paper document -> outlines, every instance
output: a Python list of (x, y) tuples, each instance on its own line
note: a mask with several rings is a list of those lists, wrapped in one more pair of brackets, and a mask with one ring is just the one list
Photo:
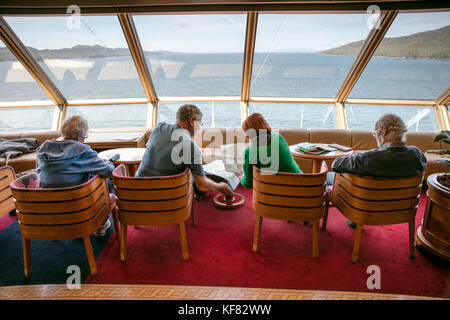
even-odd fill
[(113, 140), (122, 141), (131, 141), (136, 140), (141, 136), (137, 136), (133, 137), (117, 137), (113, 138)]
[(204, 165), (204, 169), (207, 176), (212, 180), (216, 182), (222, 182), (229, 183), (234, 191), (239, 184), (241, 182), (234, 172), (227, 171), (224, 162), (221, 160), (216, 160)]

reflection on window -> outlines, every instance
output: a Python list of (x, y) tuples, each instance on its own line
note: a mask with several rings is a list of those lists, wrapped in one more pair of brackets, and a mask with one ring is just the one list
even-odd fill
[(447, 88), (450, 82), (450, 12), (436, 12), (432, 13), (400, 13), (396, 18), (351, 93), (349, 98), (374, 98), (397, 99), (423, 99), (434, 100)]
[(239, 96), (240, 92), (244, 46), (245, 42), (246, 15), (239, 14), (219, 15), (211, 15), (139, 15), (133, 17), (150, 70), (155, 87), (158, 96)]
[(29, 107), (25, 108), (0, 108), (0, 132), (20, 132), (24, 131), (47, 130), (51, 129), (54, 111), (55, 111), (55, 107)]
[[(318, 97), (334, 97), (354, 60), (362, 46), (362, 42), (367, 36), (370, 31), (366, 24), (367, 14), (260, 14), (258, 18), (258, 27), (255, 46), (251, 86), (251, 96)], [(361, 40), (361, 42), (353, 45), (353, 50), (344, 55), (338, 47)]]
[(271, 127), (276, 128), (336, 128), (336, 119), (333, 105), (321, 104), (293, 104), (271, 103), (251, 103), (249, 108), (250, 114), (257, 112), (262, 114), (268, 122)]
[(9, 17), (5, 18), (20, 39), (30, 50), (34, 57), (67, 99), (112, 98), (145, 97), (144, 92), (131, 56), (119, 22), (116, 16), (81, 16), (79, 26), (71, 24), (68, 17)]
[(402, 118), (407, 127), (408, 131), (438, 131), (437, 123), (433, 107), (422, 107), (400, 106), (384, 106), (369, 105), (365, 106), (359, 105), (351, 105), (347, 104), (345, 108), (349, 130), (350, 129), (373, 130), (376, 122), (384, 113), (392, 113), (397, 115)]
[[(202, 123), (203, 121), (203, 127), (241, 127), (241, 121), (240, 102), (202, 102), (200, 103), (186, 103), (187, 104), (193, 104), (199, 108), (203, 114)], [(185, 103), (179, 102), (180, 103), (159, 103), (158, 110), (158, 122), (176, 123), (176, 115), (178, 108), (185, 104)]]
[(32, 77), (25, 68), (15, 57), (5, 45), (0, 41), (0, 101), (14, 101), (45, 100), (49, 100), (49, 98)]
[(73, 115), (80, 115), (88, 121), (90, 129), (103, 128), (121, 128), (142, 127), (146, 126), (148, 104), (127, 104), (125, 105), (113, 105), (91, 106), (71, 106), (67, 108), (67, 113), (66, 118), (67, 118)]

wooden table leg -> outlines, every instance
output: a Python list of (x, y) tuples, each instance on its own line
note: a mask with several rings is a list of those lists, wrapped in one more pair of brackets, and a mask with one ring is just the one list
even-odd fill
[(137, 165), (133, 164), (128, 164), (126, 165), (127, 175), (130, 177), (134, 177), (136, 173), (137, 169)]
[(323, 160), (319, 159), (313, 159), (313, 162), (312, 173), (319, 173), (321, 169), (322, 163)]

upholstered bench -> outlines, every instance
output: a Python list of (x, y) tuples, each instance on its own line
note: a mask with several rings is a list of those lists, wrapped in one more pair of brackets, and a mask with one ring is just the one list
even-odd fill
[[(337, 143), (343, 145), (352, 147), (357, 152), (363, 152), (377, 147), (377, 142), (371, 131), (363, 130), (323, 129), (304, 129), (300, 128), (296, 129), (292, 128), (279, 129), (273, 128), (282, 135), (289, 145), (296, 144), (301, 142), (322, 143)], [(214, 160), (221, 159), (222, 155), (221, 146), (224, 144), (235, 144), (235, 159), (242, 163), (242, 153), (248, 145), (248, 139), (240, 128), (204, 128), (193, 138), (202, 149), (203, 155), (203, 162), (208, 163)], [(411, 131), (406, 133), (406, 145), (416, 145), (427, 156), (427, 168), (425, 172), (425, 179), (431, 174), (439, 172), (443, 172), (447, 170), (446, 166), (438, 162), (439, 155), (434, 153), (427, 153), (427, 150), (450, 150), (450, 146), (442, 142), (434, 142), (434, 139), (438, 132), (415, 132)], [(312, 160), (308, 159), (300, 159), (296, 161), (304, 172), (311, 172), (312, 168)], [(330, 170), (332, 161), (328, 161), (327, 164)], [(149, 138), (151, 131), (146, 133)]]
[[(36, 131), (34, 132), (5, 133), (0, 134), (0, 139), (4, 139), (8, 140), (26, 138), (36, 138), (38, 146), (39, 146), (47, 140), (50, 139), (55, 139), (61, 136), (60, 131)], [(35, 169), (36, 165), (36, 152), (24, 154), (15, 158), (10, 158), (8, 162), (9, 166), (13, 167), (16, 174), (32, 169)], [(0, 167), (6, 165), (6, 158), (0, 156)]]

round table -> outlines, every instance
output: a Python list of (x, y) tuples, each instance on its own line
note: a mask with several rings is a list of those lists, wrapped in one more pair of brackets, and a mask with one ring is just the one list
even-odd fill
[(123, 164), (127, 167), (128, 176), (134, 176), (136, 172), (137, 168), (140, 163), (145, 152), (146, 148), (115, 148), (117, 149), (112, 149), (100, 152), (98, 155), (102, 160), (106, 161), (116, 154), (120, 154), (120, 158), (113, 163), (116, 165)]
[[(327, 160), (333, 160), (339, 157), (346, 156), (353, 154), (354, 150), (346, 151), (337, 150), (335, 151), (330, 151), (319, 155), (309, 154), (297, 151), (296, 152), (296, 148), (298, 144), (289, 146), (290, 151), (295, 160), (295, 158), (313, 159), (313, 164), (312, 173), (319, 173), (322, 165), (322, 161)], [(322, 145), (327, 147), (327, 144), (313, 143), (319, 147)]]

